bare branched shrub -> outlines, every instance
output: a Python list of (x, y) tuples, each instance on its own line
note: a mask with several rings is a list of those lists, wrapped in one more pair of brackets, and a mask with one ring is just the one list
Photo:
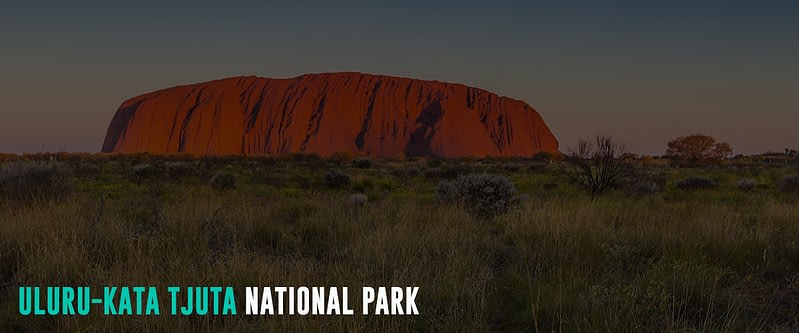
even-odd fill
[(0, 170), (0, 194), (7, 199), (15, 201), (31, 201), (57, 199), (66, 197), (72, 190), (72, 181), (68, 169), (60, 162), (26, 161), (14, 161), (4, 164)]
[(459, 203), (463, 204), (466, 209), (479, 218), (486, 219), (506, 213), (519, 200), (515, 200), (516, 196), (516, 189), (514, 185), (508, 178), (499, 175), (481, 174), (468, 174), (470, 175), (461, 176), (452, 181), (444, 181), (440, 182), (435, 191), (435, 195), (436, 201), (446, 204), (454, 204)]
[(625, 144), (614, 141), (611, 137), (598, 135), (593, 142), (584, 140), (580, 140), (575, 147), (571, 149), (567, 160), (572, 167), (572, 175), (579, 186), (583, 188), (591, 194), (592, 199), (613, 185), (615, 181), (629, 171), (631, 156), (628, 152)]

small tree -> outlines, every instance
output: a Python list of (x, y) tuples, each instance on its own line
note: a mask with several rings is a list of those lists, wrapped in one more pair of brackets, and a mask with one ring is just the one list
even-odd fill
[(626, 145), (622, 143), (614, 141), (611, 137), (599, 135), (595, 137), (593, 142), (585, 140), (579, 140), (576, 146), (570, 150), (569, 155), (567, 160), (573, 169), (573, 176), (578, 184), (591, 194), (592, 200), (599, 194), (614, 184), (617, 179), (628, 172), (632, 154), (628, 154)]
[(677, 161), (694, 165), (703, 163), (714, 162), (718, 162), (732, 155), (732, 149), (728, 143), (722, 142), (717, 142), (716, 138), (701, 134), (694, 134), (683, 137), (678, 137), (668, 143), (668, 147), (666, 152), (668, 156)]

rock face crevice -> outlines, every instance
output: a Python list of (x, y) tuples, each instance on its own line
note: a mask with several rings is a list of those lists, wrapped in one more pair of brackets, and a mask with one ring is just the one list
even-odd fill
[(257, 154), (280, 155), (297, 152), (304, 152), (328, 155), (338, 152), (360, 152), (374, 156), (391, 156), (401, 154), (408, 156), (428, 155), (446, 157), (477, 156), (529, 156), (541, 151), (557, 152), (558, 142), (535, 109), (523, 102), (459, 84), (355, 73), (308, 74), (290, 79), (274, 79), (254, 77), (237, 77), (165, 89), (135, 97), (122, 103), (111, 121), (102, 148), (103, 152), (193, 153), (203, 155), (228, 154)]

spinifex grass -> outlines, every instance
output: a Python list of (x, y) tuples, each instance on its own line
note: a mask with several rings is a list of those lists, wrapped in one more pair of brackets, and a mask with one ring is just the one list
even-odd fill
[[(393, 171), (411, 164), (376, 162), (372, 169), (342, 168), (361, 183), (374, 182), (369, 188), (325, 189), (320, 183), (328, 167), (281, 162), (277, 164), (252, 163), (205, 167), (179, 181), (151, 183), (131, 181), (124, 166), (104, 167), (101, 175), (76, 179), (76, 192), (58, 200), (3, 204), (0, 221), (0, 330), (6, 331), (413, 331), (707, 331), (711, 332), (796, 330), (799, 322), (799, 207), (794, 196), (777, 192), (772, 177), (724, 170), (665, 170), (668, 180), (662, 193), (638, 197), (619, 190), (593, 200), (566, 182), (557, 169), (534, 171), (482, 163), (477, 171), (507, 174), (529, 198), (507, 214), (489, 220), (475, 218), (459, 205), (438, 205), (430, 198), (439, 179)], [(104, 317), (94, 312), (89, 317), (23, 317), (17, 314), (18, 285), (160, 286), (230, 285), (239, 288), (250, 286), (350, 286), (357, 300), (361, 286), (420, 286), (417, 301), (420, 317), (330, 316), (221, 317), (123, 316)], [(694, 173), (719, 179), (719, 188), (686, 191), (675, 188), (674, 182)], [(239, 187), (228, 191), (213, 191), (207, 180), (221, 170), (238, 175)], [(759, 177), (759, 186), (748, 192), (737, 190), (735, 180), (742, 176)], [(370, 199), (363, 205), (351, 205), (349, 194), (365, 190)], [(559, 181), (557, 188), (542, 185)]]

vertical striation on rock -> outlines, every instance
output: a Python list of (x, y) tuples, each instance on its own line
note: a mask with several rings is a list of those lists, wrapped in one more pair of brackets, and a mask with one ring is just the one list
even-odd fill
[(193, 153), (203, 155), (234, 154), (257, 154), (280, 155), (297, 152), (309, 152), (329, 155), (338, 152), (361, 152), (374, 156), (391, 156), (402, 154), (409, 156), (428, 155), (446, 157), (477, 156), (529, 156), (542, 151), (557, 152), (558, 142), (535, 109), (523, 102), (459, 84), (355, 73), (306, 74), (289, 80), (252, 77), (237, 77), (165, 89), (135, 97), (121, 104), (109, 126), (101, 151), (123, 153), (146, 152), (159, 154), (174, 153)]

